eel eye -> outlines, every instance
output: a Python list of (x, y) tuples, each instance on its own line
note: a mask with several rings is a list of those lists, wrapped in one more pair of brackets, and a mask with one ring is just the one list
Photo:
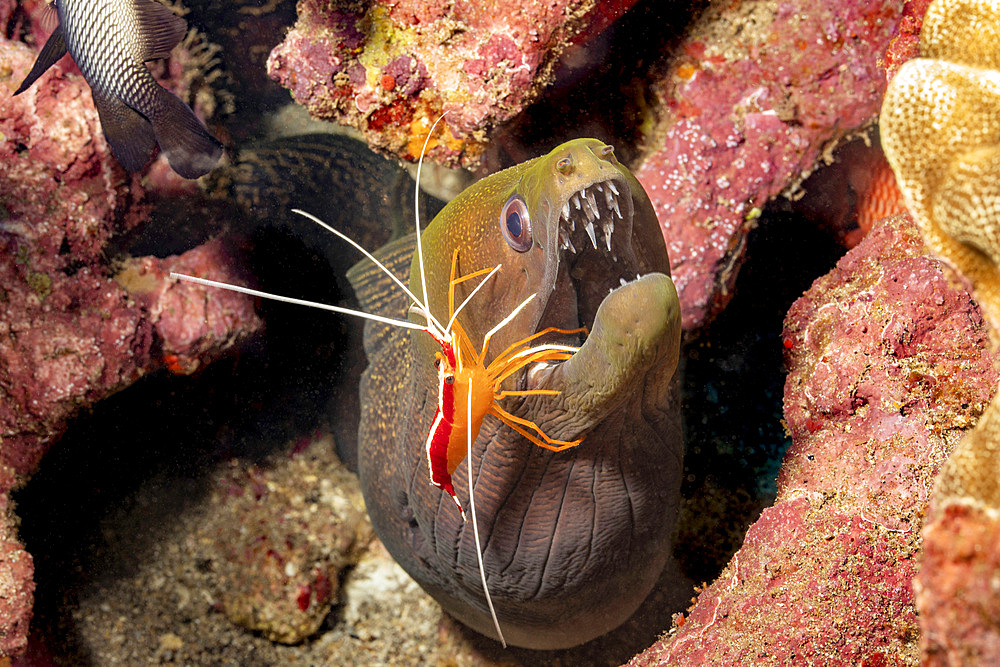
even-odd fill
[(531, 222), (527, 206), (524, 200), (520, 195), (514, 194), (507, 201), (502, 208), (500, 216), (500, 225), (504, 238), (511, 247), (518, 252), (525, 252), (531, 248), (532, 244)]

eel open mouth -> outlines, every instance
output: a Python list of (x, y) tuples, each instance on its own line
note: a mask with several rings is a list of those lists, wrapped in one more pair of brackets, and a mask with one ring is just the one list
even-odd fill
[(553, 292), (542, 320), (548, 326), (559, 326), (563, 328), (592, 327), (598, 308), (609, 292), (637, 278), (643, 270), (633, 250), (632, 235), (634, 208), (630, 186), (624, 177), (616, 175), (610, 178), (594, 181), (569, 194), (561, 204), (558, 226), (559, 267)]

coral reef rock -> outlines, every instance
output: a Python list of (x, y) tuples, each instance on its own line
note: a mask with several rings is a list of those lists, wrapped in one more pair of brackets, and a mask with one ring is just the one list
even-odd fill
[[(883, 146), (911, 211), (929, 246), (972, 282), (973, 291), (995, 333), (1000, 325), (1000, 76), (1000, 3), (996, 0), (936, 0), (926, 12), (921, 33), (921, 56), (902, 65), (885, 96), (881, 119)], [(1000, 402), (995, 398), (975, 429), (960, 444), (944, 466), (935, 487), (929, 522), (925, 532), (925, 558), (917, 583), (925, 664), (996, 664), (1000, 659), (1000, 609), (996, 597), (1000, 552)]]
[(728, 302), (744, 250), (746, 236), (767, 200), (781, 192), (793, 192), (833, 143), (875, 120), (885, 87), (884, 69), (879, 63), (900, 21), (902, 2), (891, 0), (822, 3), (794, 0), (781, 3), (748, 3), (714, 2), (691, 27), (666, 65), (664, 77), (653, 85), (663, 116), (651, 142), (656, 148), (636, 173), (653, 202), (667, 241), (673, 276), (681, 296), (685, 330), (701, 327)]
[(340, 570), (354, 564), (373, 536), (356, 476), (338, 463), (328, 466), (316, 449), (334, 451), (333, 439), (328, 436), (312, 440), (304, 452), (261, 470), (234, 462), (230, 474), (217, 479), (209, 520), (200, 532), (199, 540), (219, 574), (217, 594), (225, 614), (237, 624), (262, 633), (272, 641), (298, 643), (316, 632), (338, 598)]
[(783, 334), (788, 370), (785, 392), (785, 419), (793, 439), (779, 475), (777, 500), (749, 530), (744, 544), (717, 580), (702, 592), (687, 616), (676, 619), (674, 632), (634, 659), (632, 665), (675, 664), (919, 664), (919, 630), (911, 578), (917, 573), (922, 524), (935, 475), (948, 454), (988, 405), (998, 378), (988, 340), (988, 328), (975, 302), (946, 265), (930, 256), (912, 222), (904, 215), (884, 220), (827, 275), (819, 279), (789, 310)]
[[(144, 374), (170, 363), (157, 350), (173, 350), (191, 357), (214, 354), (260, 326), (246, 296), (228, 302), (227, 311), (240, 314), (211, 331), (214, 342), (197, 339), (198, 352), (191, 352), (193, 340), (168, 340), (180, 332), (152, 313), (169, 309), (170, 303), (139, 302), (112, 279), (106, 252), (109, 239), (143, 221), (149, 211), (138, 176), (130, 178), (111, 157), (85, 80), (56, 66), (32, 88), (16, 98), (10, 95), (29, 70), (36, 54), (22, 43), (0, 39), (0, 210), (0, 500), (0, 547), (3, 553), (0, 578), (0, 651), (13, 654), (23, 648), (31, 603), (31, 560), (16, 543), (13, 518), (8, 505), (8, 492), (22, 485), (66, 427), (67, 420), (89, 405), (133, 383)], [(164, 286), (158, 294), (172, 297), (178, 293)], [(220, 268), (227, 277), (236, 277), (225, 265)], [(230, 262), (229, 255), (207, 255)]]
[(380, 0), (364, 3), (331, 3), (324, 0), (298, 0), (298, 22), (268, 59), (268, 70), (313, 116), (359, 128), (372, 146), (412, 160), (418, 155), (433, 120), (446, 111), (445, 131), (429, 145), (428, 157), (441, 163), (474, 165), (483, 149), (488, 131), (522, 111), (548, 82), (558, 55), (574, 41), (595, 36), (636, 1), (557, 0), (541, 3), (534, 0), (515, 0), (505, 3), (448, 2), (437, 0)]

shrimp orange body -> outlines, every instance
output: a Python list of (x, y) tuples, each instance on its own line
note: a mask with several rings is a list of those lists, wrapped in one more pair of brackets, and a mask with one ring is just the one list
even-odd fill
[[(447, 492), (455, 502), (464, 518), (464, 510), (454, 490), (452, 475), (466, 456), (472, 441), (478, 437), (485, 416), (490, 413), (537, 445), (555, 451), (578, 445), (583, 440), (565, 441), (551, 439), (533, 422), (515, 416), (501, 408), (498, 401), (506, 396), (551, 395), (559, 393), (551, 390), (502, 391), (499, 386), (507, 377), (529, 364), (567, 360), (577, 348), (563, 345), (527, 347), (528, 343), (548, 333), (577, 334), (586, 329), (568, 330), (550, 328), (514, 343), (487, 366), (483, 363), (492, 334), (513, 318), (527, 302), (517, 308), (502, 322), (485, 336), (481, 352), (477, 353), (465, 331), (455, 318), (455, 285), (487, 273), (486, 281), (494, 274), (487, 268), (457, 279), (455, 274), (458, 256), (457, 249), (453, 255), (449, 294), (450, 330), (439, 336), (430, 326), (426, 331), (441, 347), (441, 352), (436, 353), (434, 364), (438, 371), (438, 407), (427, 438), (426, 449), (431, 483)], [(542, 439), (524, 429), (535, 430)]]

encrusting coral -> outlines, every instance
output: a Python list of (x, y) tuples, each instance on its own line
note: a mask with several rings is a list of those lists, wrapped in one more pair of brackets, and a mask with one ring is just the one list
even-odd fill
[(775, 501), (750, 528), (742, 546), (716, 581), (702, 590), (694, 607), (675, 619), (675, 629), (631, 662), (629, 666), (676, 665), (919, 665), (918, 619), (911, 582), (918, 571), (922, 529), (933, 481), (949, 452), (987, 407), (998, 377), (987, 342), (988, 330), (978, 307), (944, 263), (931, 256), (907, 215), (884, 219), (788, 310), (782, 335), (787, 373), (784, 395), (784, 420), (793, 441), (782, 462)]
[[(927, 11), (921, 36), (921, 57), (909, 61), (900, 69), (885, 96), (881, 119), (882, 143), (908, 205), (930, 246), (971, 281), (975, 295), (995, 332), (1000, 330), (1000, 52), (1000, 0), (936, 0)], [(929, 525), (925, 532), (925, 551), (922, 571), (915, 583), (921, 615), (924, 656), (927, 664), (994, 663), (1000, 658), (999, 605), (995, 594), (1000, 548), (1000, 401), (995, 397), (976, 428), (956, 448), (937, 480)]]
[(791, 193), (834, 145), (875, 119), (885, 85), (883, 57), (904, 14), (901, 2), (844, 0), (830, 4), (795, 0), (784, 3), (748, 3), (712, 2), (690, 27), (665, 63), (665, 74), (651, 85), (661, 117), (649, 144), (658, 146), (635, 172), (654, 205), (667, 244), (673, 277), (681, 298), (684, 330), (699, 329), (721, 311), (732, 296), (738, 270), (744, 260), (747, 234), (755, 225), (765, 202), (782, 192)]

